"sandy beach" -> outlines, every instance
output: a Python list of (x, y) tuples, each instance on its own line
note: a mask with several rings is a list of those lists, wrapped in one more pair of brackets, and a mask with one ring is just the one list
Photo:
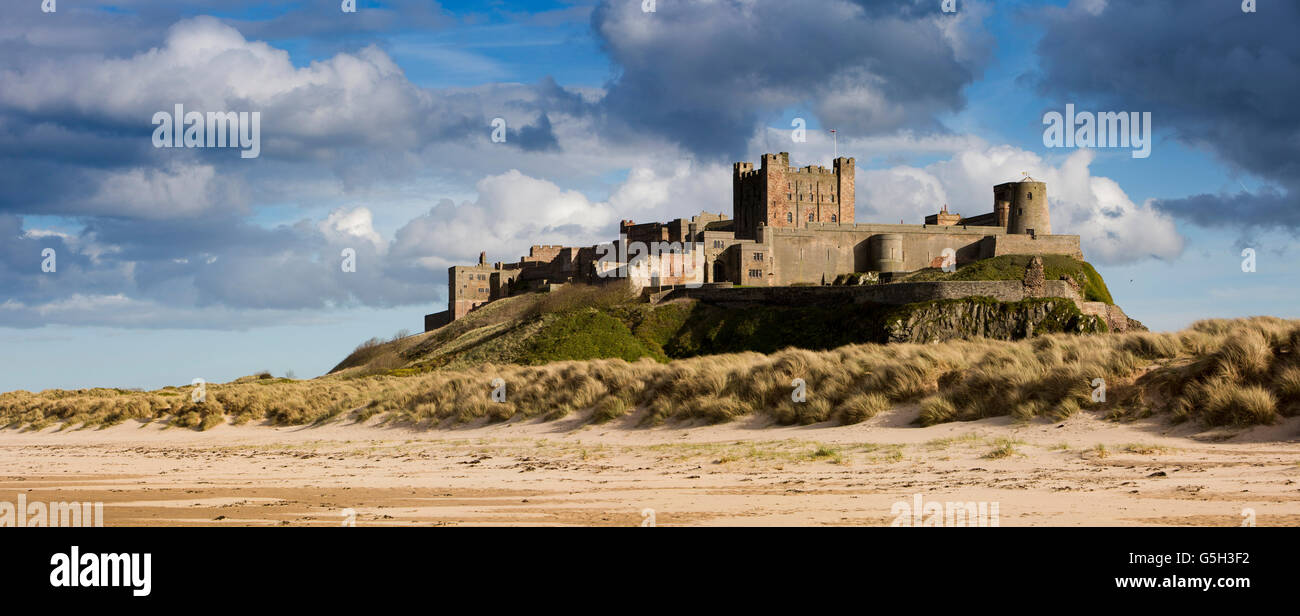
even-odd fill
[(104, 526), (245, 525), (623, 525), (889, 525), (899, 520), (900, 503), (971, 502), (995, 505), (997, 525), (1095, 525), (1300, 526), (1300, 418), (1241, 431), (1204, 431), (1193, 425), (1171, 426), (1161, 421), (1118, 424), (1084, 413), (1062, 422), (1018, 422), (1001, 418), (920, 428), (910, 424), (917, 409), (903, 406), (856, 426), (775, 426), (757, 417), (722, 425), (637, 428), (635, 417), (598, 426), (580, 419), (478, 425), (449, 429), (345, 423), (301, 427), (221, 426), (202, 432), (134, 421), (104, 429), (0, 430), (0, 500), (36, 502), (103, 502)]

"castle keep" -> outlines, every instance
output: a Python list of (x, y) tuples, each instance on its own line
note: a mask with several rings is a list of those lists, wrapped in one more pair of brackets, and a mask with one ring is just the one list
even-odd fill
[[(947, 257), (959, 265), (1007, 254), (1043, 255), (1056, 254), (1082, 259), (1078, 235), (1052, 235), (1046, 184), (1029, 178), (993, 186), (992, 212), (968, 217), (949, 212), (946, 205), (919, 224), (856, 223), (855, 216), (855, 158), (837, 158), (830, 169), (820, 166), (792, 167), (785, 152), (763, 155), (758, 170), (749, 162), (734, 163), (732, 215), (707, 213), (663, 223), (620, 222), (620, 243), (585, 247), (535, 246), (517, 262), (488, 264), (483, 253), (476, 265), (449, 267), (449, 299), (447, 311), (425, 316), (425, 331), (435, 329), (488, 302), (522, 292), (541, 290), (567, 282), (606, 283), (618, 280), (638, 288), (660, 288), (686, 285), (779, 287), (830, 284), (843, 274), (878, 272), (883, 282), (926, 267), (942, 267)], [(673, 246), (674, 255), (629, 255), (628, 246)], [(609, 277), (611, 265), (621, 267), (619, 277)], [(619, 257), (610, 262), (611, 251)]]

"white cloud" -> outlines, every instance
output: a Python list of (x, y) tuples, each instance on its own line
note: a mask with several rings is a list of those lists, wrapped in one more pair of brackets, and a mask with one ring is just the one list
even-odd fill
[(318, 228), (331, 243), (345, 242), (350, 238), (358, 238), (371, 243), (381, 253), (386, 247), (384, 240), (374, 229), (372, 213), (368, 208), (358, 207), (350, 210), (342, 208), (331, 211), (326, 219), (318, 224)]
[(396, 232), (392, 254), (397, 258), (418, 258), (425, 267), (436, 268), (457, 263), (472, 263), (480, 251), (487, 251), (492, 261), (515, 261), (534, 244), (591, 245), (604, 238), (618, 218), (608, 203), (593, 202), (577, 191), (563, 189), (549, 181), (529, 177), (515, 169), (502, 174), (486, 177), (477, 183), (477, 200), (456, 205), (445, 199), (425, 214), (412, 220)]
[(135, 168), (106, 172), (95, 178), (97, 185), (92, 195), (87, 200), (85, 208), (93, 212), (118, 216), (136, 216), (150, 218), (180, 218), (198, 215), (219, 204), (226, 207), (234, 205), (236, 193), (218, 180), (215, 168), (209, 165), (191, 165), (176, 163), (161, 169), (149, 169)]
[(1085, 257), (1098, 263), (1115, 264), (1137, 261), (1147, 258), (1173, 259), (1181, 254), (1186, 243), (1169, 216), (1154, 209), (1149, 202), (1135, 205), (1115, 180), (1091, 175), (1090, 165), (1096, 154), (1088, 149), (1076, 151), (1058, 166), (1053, 166), (1034, 153), (1003, 144), (960, 152), (951, 158), (921, 168), (902, 166), (880, 171), (858, 171), (857, 214), (858, 222), (893, 222), (899, 217), (912, 224), (948, 203), (950, 211), (970, 216), (992, 211), (992, 186), (1021, 178), (1025, 173), (1047, 184), (1054, 233), (1080, 235)]

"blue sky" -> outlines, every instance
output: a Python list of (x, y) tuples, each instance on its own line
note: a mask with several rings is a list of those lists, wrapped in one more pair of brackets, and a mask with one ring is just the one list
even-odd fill
[[(35, 2), (0, 27), (0, 169), (0, 341), (0, 390), (105, 386), (150, 388), (202, 378), (216, 383), (264, 369), (306, 377), (323, 374), (363, 339), (421, 328), (421, 316), (446, 306), (446, 267), (488, 251), (491, 260), (515, 260), (533, 243), (589, 244), (615, 235), (619, 219), (653, 220), (730, 209), (730, 162), (788, 150), (798, 164), (828, 164), (833, 152), (826, 128), (838, 128), (840, 153), (859, 158), (858, 222), (916, 220), (945, 203), (969, 215), (989, 209), (992, 185), (1028, 173), (1049, 182), (1055, 232), (1077, 233), (1121, 307), (1156, 330), (1179, 329), (1198, 319), (1266, 314), (1296, 318), (1300, 295), (1288, 266), (1295, 257), (1300, 122), (1290, 112), (1297, 97), (1300, 8), (1271, 3), (1248, 15), (1230, 1), (959, 1), (956, 14), (942, 13), (939, 0), (659, 0), (653, 14), (636, 1), (360, 1), (357, 14), (343, 14), (336, 0), (281, 2), (64, 2), (50, 15)], [(264, 121), (261, 157), (241, 160), (233, 151), (153, 148), (151, 116), (178, 103), (201, 110), (260, 110)], [(1046, 148), (1042, 116), (1069, 103), (1082, 110), (1152, 112), (1155, 139), (1150, 158), (1133, 159), (1127, 150)], [(508, 120), (508, 144), (491, 143), (489, 122), (498, 116)], [(358, 251), (358, 272), (335, 271), (341, 248)], [(41, 249), (57, 250), (58, 271), (41, 272)], [(795, 117), (810, 127), (807, 143), (789, 141)], [(1257, 250), (1257, 272), (1241, 272), (1241, 250)]]

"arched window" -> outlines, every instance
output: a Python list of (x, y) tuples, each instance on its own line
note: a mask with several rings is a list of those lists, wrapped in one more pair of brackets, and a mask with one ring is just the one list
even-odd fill
[(833, 223), (837, 222), (837, 215), (833, 214), (831, 216), (831, 222), (833, 222)]
[(792, 213), (787, 212), (787, 221), (788, 223), (792, 223), (793, 222)]
[(814, 214), (810, 212), (808, 215), (808, 220), (809, 222), (813, 222), (814, 220)]

